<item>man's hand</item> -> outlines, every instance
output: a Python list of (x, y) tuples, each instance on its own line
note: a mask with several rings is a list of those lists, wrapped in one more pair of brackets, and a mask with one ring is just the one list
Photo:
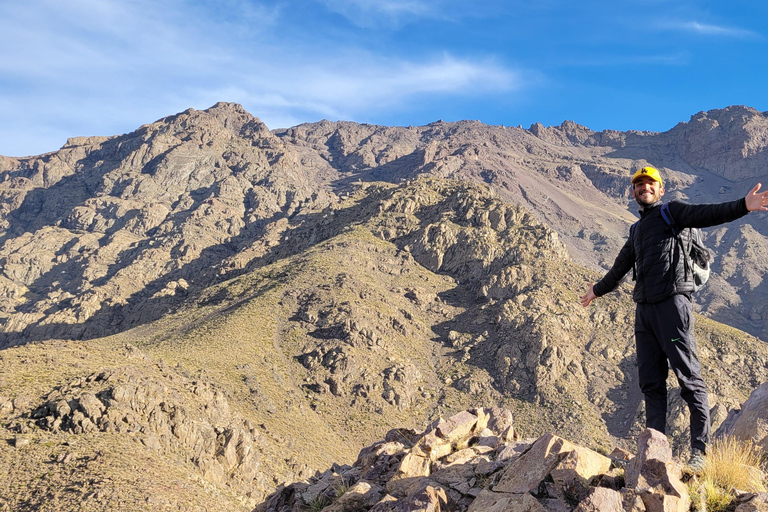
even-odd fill
[(593, 290), (593, 286), (594, 285), (590, 284), (587, 292), (581, 299), (581, 305), (584, 307), (588, 306), (593, 300), (597, 298)]
[(747, 208), (750, 212), (759, 210), (764, 211), (768, 210), (768, 191), (762, 193), (758, 193), (761, 187), (761, 183), (759, 183), (746, 195), (746, 202)]

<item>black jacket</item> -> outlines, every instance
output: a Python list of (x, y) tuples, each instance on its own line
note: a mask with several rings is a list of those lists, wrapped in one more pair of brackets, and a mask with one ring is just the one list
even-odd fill
[[(677, 241), (671, 229), (661, 216), (661, 201), (641, 210), (641, 218), (631, 231), (633, 239), (628, 239), (618, 255), (612, 267), (602, 279), (594, 285), (593, 290), (596, 296), (601, 296), (615, 289), (626, 274), (634, 267), (636, 271), (633, 298), (636, 303), (656, 303), (676, 294), (691, 294), (693, 290), (693, 277), (690, 270), (686, 271), (683, 249)], [(678, 229), (692, 227), (703, 228), (733, 221), (749, 213), (746, 206), (746, 202), (743, 198), (735, 201), (717, 204), (690, 205), (679, 201), (671, 201), (669, 207)], [(687, 245), (688, 230), (683, 230), (681, 234)]]

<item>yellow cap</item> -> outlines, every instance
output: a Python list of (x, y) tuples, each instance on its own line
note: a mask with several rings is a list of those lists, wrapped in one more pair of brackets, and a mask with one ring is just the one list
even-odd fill
[(656, 181), (663, 187), (663, 183), (659, 171), (653, 167), (647, 166), (637, 171), (634, 175), (632, 179), (633, 185), (641, 176), (647, 176)]

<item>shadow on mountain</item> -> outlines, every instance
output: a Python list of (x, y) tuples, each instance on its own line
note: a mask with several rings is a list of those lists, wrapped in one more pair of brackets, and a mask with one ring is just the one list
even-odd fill
[[(300, 253), (343, 232), (352, 224), (364, 222), (379, 212), (371, 203), (382, 199), (367, 197), (346, 210), (324, 211), (292, 215), (290, 227), (282, 234), (281, 243), (267, 249), (264, 254), (252, 260), (242, 269), (235, 269), (222, 274), (219, 265), (224, 259), (234, 255), (241, 249), (260, 239), (266, 226), (284, 217), (284, 213), (276, 213), (271, 219), (264, 219), (226, 242), (204, 248), (196, 259), (178, 269), (150, 282), (140, 291), (127, 298), (124, 304), (105, 305), (83, 323), (48, 323), (45, 318), (16, 332), (6, 332), (0, 335), (0, 349), (51, 338), (87, 340), (114, 334), (154, 321), (175, 310), (188, 298), (200, 293), (205, 288)], [(73, 276), (71, 264), (63, 263), (57, 265), (29, 286), (30, 291), (45, 289), (61, 277), (62, 268), (67, 268), (68, 289), (75, 290), (85, 280), (82, 265)], [(104, 284), (118, 271), (135, 262), (150, 240), (144, 240), (141, 246), (124, 251), (119, 258), (120, 263), (112, 266), (107, 277), (101, 279)], [(186, 280), (189, 286), (172, 296), (155, 297), (167, 284), (180, 279)], [(71, 297), (45, 312), (49, 314), (72, 303), (75, 297)], [(18, 312), (31, 312), (33, 302), (19, 307)], [(228, 300), (222, 291), (217, 299), (223, 303)], [(329, 215), (335, 218), (327, 223)]]
[[(76, 207), (82, 205), (84, 201), (97, 195), (96, 193), (103, 175), (117, 169), (123, 162), (117, 155), (121, 150), (120, 145), (136, 137), (135, 133), (116, 137), (102, 143), (98, 151), (94, 151), (77, 162), (77, 168), (89, 170), (86, 172), (78, 172), (64, 177), (48, 188), (38, 187), (27, 192), (19, 208), (10, 213), (7, 218), (9, 225), (0, 241), (0, 247), (8, 240), (29, 233), (33, 233), (39, 229), (48, 226), (55, 226), (67, 219)], [(109, 159), (107, 155), (116, 155)], [(52, 157), (46, 156), (43, 161)], [(97, 162), (103, 163), (96, 167)]]

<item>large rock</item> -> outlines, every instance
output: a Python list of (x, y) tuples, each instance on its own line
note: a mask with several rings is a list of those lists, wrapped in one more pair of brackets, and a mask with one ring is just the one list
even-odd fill
[(642, 432), (638, 438), (638, 448), (637, 455), (630, 462), (627, 466), (625, 478), (626, 482), (626, 487), (633, 488), (637, 486), (639, 477), (643, 464), (648, 460), (654, 459), (666, 463), (672, 461), (672, 451), (667, 438), (663, 433), (653, 429), (647, 429)]
[(527, 452), (508, 466), (493, 491), (511, 493), (525, 493), (535, 491), (550, 472), (571, 452), (575, 449), (575, 445), (551, 433), (540, 437)]
[(681, 474), (679, 466), (673, 462), (672, 451), (666, 436), (660, 432), (653, 429), (645, 429), (638, 438), (638, 449), (636, 457), (629, 463), (626, 472), (626, 487), (635, 490), (641, 498), (646, 509), (650, 512), (670, 512), (674, 511), (687, 512), (690, 506), (690, 500), (687, 489), (680, 479)]
[(577, 446), (550, 472), (554, 482), (565, 488), (587, 488), (591, 480), (597, 476), (606, 473), (610, 469), (611, 463), (610, 459), (592, 450), (582, 447)]
[(753, 442), (768, 454), (768, 381), (756, 388), (740, 409), (730, 411), (727, 418), (716, 432), (716, 436), (726, 435), (735, 437), (742, 440)]

